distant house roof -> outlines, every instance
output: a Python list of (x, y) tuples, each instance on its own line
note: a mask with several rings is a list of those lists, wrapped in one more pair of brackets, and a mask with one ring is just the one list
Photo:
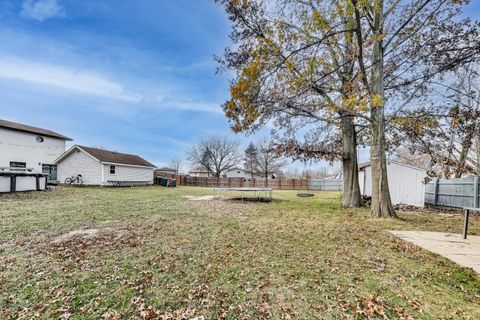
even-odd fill
[(0, 128), (4, 128), (13, 130), (18, 131), (32, 133), (39, 135), (71, 141), (72, 139), (57, 133), (49, 130), (31, 126), (18, 123), (0, 119)]
[(193, 171), (189, 171), (189, 173), (209, 173), (209, 171), (205, 170), (191, 170)]
[(158, 167), (155, 171), (171, 172), (176, 172), (177, 170), (173, 168), (163, 167), (159, 168)]
[(114, 151), (110, 151), (102, 149), (95, 148), (78, 145), (75, 145), (66, 152), (56, 160), (56, 164), (60, 162), (69, 155), (76, 149), (80, 149), (94, 158), (100, 162), (105, 163), (118, 164), (147, 167), (154, 168), (156, 166), (152, 164), (139, 156), (130, 154), (121, 153)]

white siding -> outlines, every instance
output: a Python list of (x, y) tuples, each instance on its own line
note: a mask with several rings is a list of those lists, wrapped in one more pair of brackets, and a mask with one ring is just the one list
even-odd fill
[(360, 192), (362, 195), (366, 195), (366, 193), (364, 193), (365, 181), (365, 172), (364, 170), (360, 170), (358, 174), (359, 182)]
[[(233, 168), (235, 169), (231, 169), (225, 172), (222, 176), (226, 176), (228, 178), (242, 178), (251, 179), (252, 177), (251, 173), (250, 173), (243, 169), (239, 168)], [(257, 174), (254, 174), (253, 177), (255, 179), (262, 179), (263, 177)]]
[[(32, 176), (16, 176), (16, 191), (37, 191), (36, 177)], [(10, 192), (11, 185), (11, 181), (10, 177), (4, 176), (0, 176), (0, 193)], [(39, 186), (40, 190), (45, 190), (45, 177), (39, 177)]]
[(148, 181), (149, 184), (153, 184), (154, 169), (152, 168), (137, 167), (133, 166), (119, 165), (115, 165), (115, 174), (110, 174), (110, 164), (104, 164), (104, 181), (105, 185), (112, 184), (107, 181), (134, 181), (141, 182)]
[(74, 176), (81, 174), (85, 185), (102, 185), (102, 164), (94, 159), (89, 155), (79, 150), (75, 150), (57, 165), (58, 171), (58, 179), (62, 184), (67, 177)]
[(42, 136), (45, 140), (41, 143), (36, 141), (37, 134), (12, 130), (4, 128), (0, 128), (0, 167), (10, 167), (10, 161), (26, 162), (27, 168), (33, 168), (35, 173), (42, 173), (42, 164), (53, 164), (56, 159), (65, 152), (66, 148), (65, 140)]
[[(423, 182), (426, 174), (425, 170), (418, 169), (392, 162), (388, 162), (387, 169), (389, 189), (391, 198), (393, 204), (406, 204), (418, 206), (423, 206), (424, 202), (425, 186)], [(371, 196), (372, 192), (371, 170), (371, 166), (367, 166), (364, 170), (364, 174), (359, 175), (361, 192), (365, 195)]]
[(0, 193), (6, 192), (10, 192), (10, 185), (11, 181), (10, 177), (4, 176), (0, 176)]

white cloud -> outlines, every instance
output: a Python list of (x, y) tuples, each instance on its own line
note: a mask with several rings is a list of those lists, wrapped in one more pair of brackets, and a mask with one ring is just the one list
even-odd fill
[(0, 77), (31, 82), (81, 92), (89, 94), (105, 96), (118, 99), (134, 101), (134, 99), (124, 93), (124, 86), (118, 82), (112, 81), (99, 74), (91, 72), (77, 70), (63, 66), (46, 64), (4, 56), (0, 58)]
[(57, 0), (24, 0), (20, 14), (23, 17), (39, 21), (41, 22), (55, 17), (64, 17), (65, 13), (64, 9), (57, 2)]
[(113, 80), (101, 73), (61, 65), (49, 64), (32, 60), (27, 60), (7, 55), (0, 55), (0, 78), (29, 82), (37, 85), (53, 87), (56, 90), (70, 90), (82, 94), (105, 97), (122, 101), (136, 103), (144, 107), (183, 110), (188, 110), (212, 113), (222, 113), (219, 104), (194, 101), (190, 98), (185, 98), (177, 93), (169, 92), (176, 88), (163, 88), (162, 93), (146, 93), (141, 90), (133, 89), (129, 86)]

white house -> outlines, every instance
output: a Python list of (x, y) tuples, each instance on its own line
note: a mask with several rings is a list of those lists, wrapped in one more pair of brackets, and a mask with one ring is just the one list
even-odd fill
[[(421, 207), (424, 206), (425, 187), (424, 180), (426, 176), (426, 170), (408, 165), (392, 160), (387, 160), (387, 171), (389, 188), (391, 199), (393, 204), (407, 204)], [(372, 192), (372, 184), (371, 173), (372, 168), (370, 163), (359, 164), (359, 179), (361, 194), (367, 196), (371, 196)]]
[(27, 125), (4, 120), (0, 120), (0, 171), (19, 171), (35, 173), (43, 173), (49, 175), (49, 180), (57, 180), (57, 168), (55, 164), (55, 160), (66, 151), (66, 141), (71, 141), (72, 139), (52, 131)]
[(155, 169), (155, 173), (156, 173), (163, 174), (161, 173), (168, 174), (178, 174), (177, 170), (173, 168), (166, 167), (163, 167)]
[[(228, 178), (239, 178), (252, 179), (252, 172), (239, 167), (235, 167), (226, 171), (223, 175), (223, 177)], [(255, 173), (253, 173), (253, 178), (256, 179), (260, 179), (264, 178), (262, 176)]]
[[(250, 171), (244, 169), (239, 167), (234, 167), (227, 170), (222, 173), (222, 178), (238, 178), (251, 179), (252, 175)], [(193, 170), (189, 172), (190, 177), (191, 176), (198, 177), (212, 177), (213, 175), (207, 171), (205, 170)], [(253, 178), (256, 179), (263, 179), (263, 177), (262, 176), (255, 173), (253, 173)], [(276, 177), (272, 177), (273, 179)]]
[(149, 162), (138, 156), (100, 149), (77, 145), (75, 145), (58, 158), (55, 163), (58, 165), (58, 178), (62, 183), (67, 177), (76, 176), (80, 174), (85, 185), (98, 185), (102, 186), (125, 185), (153, 184), (153, 179), (155, 166)]

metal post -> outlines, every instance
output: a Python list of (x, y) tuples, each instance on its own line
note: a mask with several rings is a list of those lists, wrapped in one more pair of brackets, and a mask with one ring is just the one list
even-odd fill
[(463, 239), (467, 239), (468, 226), (469, 214), (469, 209), (465, 209), (464, 212), (464, 222), (463, 235)]
[(13, 174), (10, 178), (10, 192), (15, 192), (16, 190), (16, 176), (14, 175)]
[(476, 176), (474, 178), (474, 183), (473, 194), (474, 192), (473, 206), (474, 208), (478, 208), (479, 206), (479, 178), (480, 177)]

